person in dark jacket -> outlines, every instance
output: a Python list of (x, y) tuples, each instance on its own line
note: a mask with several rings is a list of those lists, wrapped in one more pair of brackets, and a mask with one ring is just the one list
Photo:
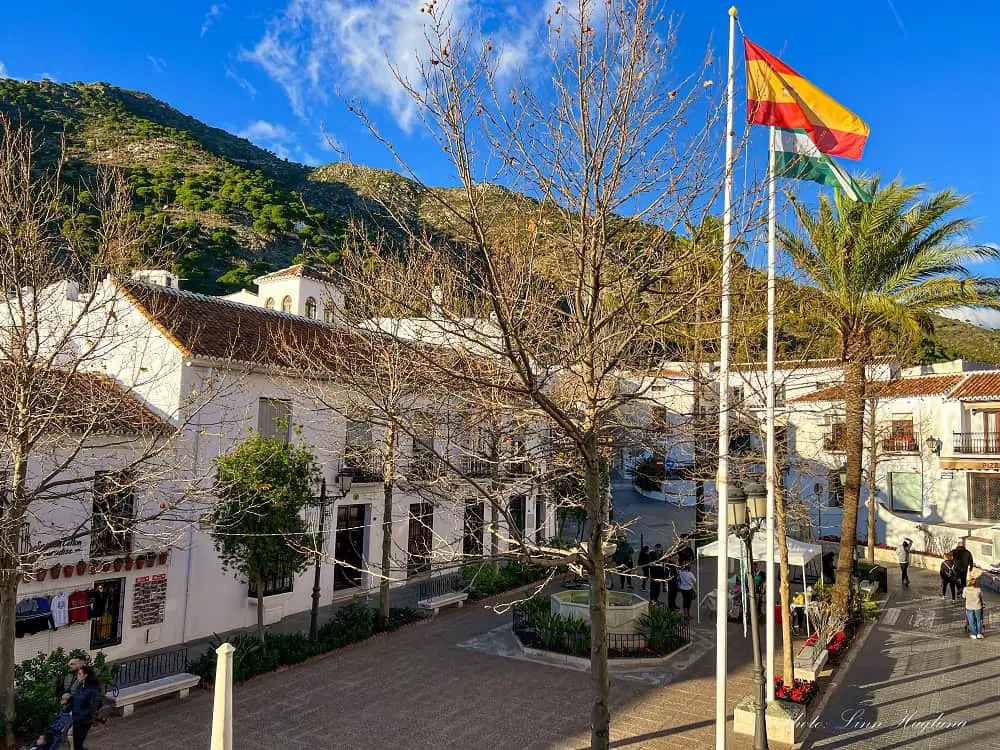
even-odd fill
[(613, 560), (616, 565), (619, 577), (619, 588), (624, 590), (627, 582), (628, 589), (634, 589), (632, 578), (633, 562), (634, 551), (625, 537), (619, 537), (616, 543), (616, 549), (613, 556)]
[(947, 552), (940, 567), (939, 572), (941, 580), (941, 594), (942, 598), (946, 598), (946, 592), (950, 586), (951, 598), (953, 603), (957, 601), (957, 585), (959, 581), (954, 561), (954, 557), (952, 552)]
[(687, 537), (681, 537), (680, 544), (676, 555), (678, 565), (682, 568), (686, 565), (694, 564), (695, 554)]
[(665, 567), (667, 587), (667, 600), (668, 610), (673, 611), (678, 611), (677, 598), (680, 591), (679, 585), (681, 569), (677, 557), (673, 556), (668, 559)]
[(968, 575), (974, 566), (973, 555), (966, 549), (964, 540), (960, 539), (952, 553), (955, 565), (955, 569), (959, 579), (962, 590), (966, 588)]
[(637, 566), (641, 575), (641, 586), (642, 590), (646, 590), (647, 583), (650, 573), (649, 571), (651, 558), (651, 554), (649, 546), (645, 544), (640, 551), (637, 560)]
[(55, 690), (56, 697), (61, 700), (65, 695), (74, 693), (79, 688), (79, 670), (88, 663), (85, 659), (78, 657), (71, 657), (68, 661), (68, 671), (57, 683)]
[(84, 743), (99, 710), (101, 705), (101, 692), (100, 683), (92, 666), (84, 665), (78, 673), (80, 685), (70, 698), (70, 704), (73, 722), (72, 731), (74, 750), (85, 750)]
[(649, 568), (650, 582), (650, 602), (654, 604), (658, 603), (663, 584), (667, 576), (665, 565), (665, 554), (661, 544), (656, 544), (652, 550)]

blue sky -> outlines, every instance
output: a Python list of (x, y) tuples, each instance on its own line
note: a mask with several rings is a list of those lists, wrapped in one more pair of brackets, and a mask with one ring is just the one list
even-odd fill
[[(345, 110), (334, 92), (365, 97), (376, 119), (427, 183), (453, 183), (445, 164), (413, 121), (414, 113), (385, 69), (386, 56), (407, 67), (421, 38), (418, 3), (407, 0), (304, 0), (142, 3), (113, 0), (91, 3), (52, 1), (6, 4), (0, 35), (0, 73), (33, 80), (46, 75), (58, 81), (99, 80), (148, 92), (207, 123), (240, 133), (290, 159), (314, 163), (336, 159), (323, 134), (331, 134), (351, 162), (391, 167), (394, 163)], [(940, 188), (952, 187), (973, 197), (968, 214), (981, 220), (973, 240), (1000, 243), (1000, 211), (993, 210), (1000, 194), (994, 132), (1000, 113), (998, 55), (991, 19), (995, 6), (980, 0), (943, 3), (920, 0), (842, 0), (838, 3), (796, 3), (758, 0), (740, 5), (740, 18), (747, 34), (865, 118), (873, 130), (860, 169)], [(542, 6), (555, 2), (451, 0), (452, 9), (465, 21), (489, 29), (515, 60), (528, 58), (541, 30)], [(728, 1), (678, 0), (668, 6), (681, 15), (679, 67), (694, 67), (710, 42), (718, 55), (724, 54)], [(983, 264), (983, 273), (1000, 275), (1000, 264)]]

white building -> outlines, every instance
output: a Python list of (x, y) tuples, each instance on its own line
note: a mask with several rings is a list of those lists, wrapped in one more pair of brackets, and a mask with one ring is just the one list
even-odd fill
[[(334, 375), (316, 379), (290, 368), (286, 342), (328, 341), (343, 296), (330, 279), (302, 265), (261, 277), (259, 294), (244, 292), (221, 299), (180, 291), (172, 275), (106, 282), (97, 318), (113, 321), (113, 344), (98, 364), (151, 420), (164, 420), (180, 430), (171, 448), (172, 474), (142, 487), (132, 504), (177, 502), (176, 517), (132, 534), (113, 550), (102, 549), (95, 535), (81, 540), (80, 548), (55, 551), (44, 567), (74, 565), (72, 577), (37, 574), (20, 587), (24, 599), (84, 591), (103, 591), (100, 616), (85, 623), (23, 636), (17, 640), (17, 659), (57, 648), (100, 648), (114, 659), (256, 624), (256, 602), (248, 582), (222, 570), (208, 525), (199, 523), (209, 505), (215, 458), (231, 451), (251, 431), (303, 442), (316, 456), (331, 499), (327, 512), (328, 547), (322, 570), (322, 604), (377, 590), (381, 579), (383, 483), (376, 466), (360, 466), (348, 497), (339, 497), (335, 477), (347, 463), (345, 452), (362, 455), (382, 437), (369, 425), (353, 424), (331, 407), (341, 392)], [(489, 552), (489, 510), (466, 484), (441, 485), (432, 495), (422, 492), (417, 472), (409, 470), (421, 461), (429, 440), (438, 452), (448, 453), (447, 415), (438, 415), (438, 427), (422, 428), (418, 439), (403, 434), (397, 442), (397, 461), (404, 478), (395, 488), (393, 518), (393, 569), (386, 572), (397, 586), (450, 562)], [(532, 486), (531, 476), (506, 476), (504, 488), (510, 492), (509, 512), (523, 533), (538, 539), (550, 537), (555, 524), (550, 507)], [(312, 568), (297, 578), (276, 571), (265, 583), (265, 623), (311, 608)], [(125, 461), (103, 450), (73, 463), (73, 471), (90, 476), (87, 493), (97, 493), (102, 472), (113, 471)], [(59, 529), (71, 521), (46, 506), (42, 523)], [(79, 505), (90, 508), (91, 500), (86, 492)], [(78, 575), (74, 566), (83, 559), (86, 570)], [(344, 329), (343, 345), (350, 346), (350, 333)], [(503, 521), (498, 535), (508, 537)], [(145, 559), (153, 551), (153, 568)]]

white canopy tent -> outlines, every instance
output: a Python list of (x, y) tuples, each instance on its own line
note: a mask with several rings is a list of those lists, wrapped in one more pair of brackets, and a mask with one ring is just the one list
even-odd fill
[[(790, 537), (786, 537), (789, 565), (801, 567), (803, 586), (806, 586), (806, 573), (805, 566), (811, 561), (822, 556), (822, 546), (801, 541)], [(728, 538), (728, 558), (743, 562), (746, 558), (744, 543), (733, 533)], [(762, 535), (754, 535), (752, 543), (753, 560), (764, 564), (768, 560), (766, 541)], [(702, 557), (719, 557), (719, 542), (715, 541), (697, 549), (697, 578), (700, 591), (700, 561)], [(780, 554), (777, 540), (774, 541), (773, 559), (777, 562), (780, 558)], [(806, 611), (807, 627), (811, 633), (807, 607)], [(698, 604), (698, 623), (700, 620), (701, 600)], [(723, 603), (716, 602), (716, 606), (727, 606)], [(822, 581), (822, 566), (820, 566), (820, 580)]]

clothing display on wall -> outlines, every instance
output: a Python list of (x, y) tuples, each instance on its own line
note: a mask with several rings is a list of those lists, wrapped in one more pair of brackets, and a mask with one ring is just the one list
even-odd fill
[(17, 603), (16, 610), (15, 631), (18, 638), (68, 625), (84, 623), (101, 617), (107, 609), (107, 595), (101, 585), (95, 589), (56, 593), (51, 595), (26, 598)]
[(66, 626), (69, 622), (69, 594), (64, 591), (53, 596), (50, 602), (52, 616), (55, 627)]
[(87, 621), (89, 617), (89, 603), (90, 599), (86, 591), (74, 591), (68, 598), (69, 620), (70, 624), (82, 623)]
[(36, 597), (22, 600), (16, 605), (15, 634), (17, 638), (56, 628), (51, 613), (48, 599), (43, 597)]

